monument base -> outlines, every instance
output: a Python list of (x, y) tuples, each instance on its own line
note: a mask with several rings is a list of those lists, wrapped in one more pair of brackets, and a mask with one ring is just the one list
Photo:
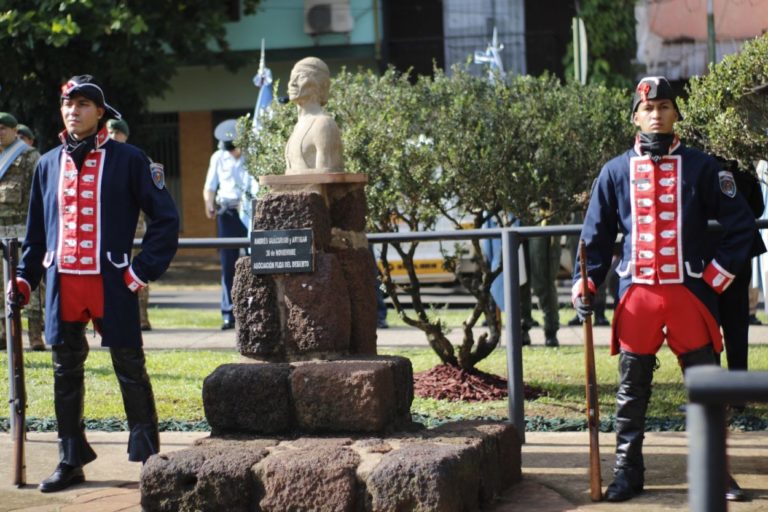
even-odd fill
[(444, 512), (478, 510), (487, 506), (504, 490), (521, 479), (520, 439), (514, 427), (505, 422), (461, 421), (414, 433), (402, 433), (386, 437), (318, 437), (245, 439), (241, 438), (204, 438), (188, 449), (152, 456), (142, 469), (140, 485), (142, 507), (146, 512), (231, 511), (340, 510), (344, 511), (437, 510)]
[(203, 403), (206, 417), (214, 435), (267, 435), (305, 433), (376, 433), (381, 434), (409, 428), (411, 424), (410, 409), (413, 398), (413, 382), (411, 362), (406, 358), (395, 356), (375, 356), (361, 357), (347, 356), (336, 360), (283, 363), (247, 362), (220, 366), (205, 379), (203, 386)]

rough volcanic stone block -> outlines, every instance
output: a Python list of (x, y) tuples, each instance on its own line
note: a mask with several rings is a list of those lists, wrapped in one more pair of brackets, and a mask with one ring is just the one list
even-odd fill
[(343, 230), (354, 231), (364, 231), (366, 226), (366, 219), (367, 209), (365, 192), (363, 188), (359, 188), (349, 189), (347, 188), (342, 195), (330, 198), (330, 215), (332, 227), (336, 227)]
[(235, 512), (249, 512), (254, 510), (255, 495), (254, 491), (256, 483), (252, 469), (268, 452), (262, 448), (239, 445), (228, 449), (217, 447), (197, 447), (151, 456), (141, 470), (140, 485), (142, 511), (147, 512), (218, 512), (224, 510)]
[(232, 291), (233, 311), (236, 321), (236, 335), (237, 347), (242, 355), (270, 360), (281, 359), (284, 355), (284, 346), (282, 339), (278, 300), (274, 278), (270, 275), (254, 275), (251, 271), (250, 257), (242, 257), (236, 262), (234, 282)]
[(367, 248), (341, 250), (335, 253), (341, 264), (350, 299), (351, 311), (350, 354), (375, 355), (377, 349), (376, 345), (377, 337), (376, 331), (377, 327), (376, 278), (376, 269), (374, 264), (373, 257)]
[(229, 433), (246, 433), (268, 435), (282, 433), (293, 430), (295, 426), (291, 397), (290, 378), (292, 367), (286, 364), (262, 363), (222, 364), (204, 380), (203, 387), (203, 402), (206, 418), (212, 429), (214, 435)]
[(443, 424), (428, 432), (433, 441), (469, 446), (476, 446), (479, 451), (481, 460), (480, 469), (480, 499), (485, 504), (490, 503), (507, 488), (521, 479), (521, 442), (516, 428), (509, 422), (461, 421)]
[(319, 445), (312, 448), (302, 449), (289, 449), (274, 453), (256, 466), (255, 472), (258, 482), (259, 510), (268, 512), (325, 510), (330, 511), (351, 512), (356, 510), (356, 470), (359, 463), (359, 456), (353, 451), (345, 447)]
[(360, 360), (340, 360), (328, 362), (315, 362), (298, 365), (291, 376), (291, 386), (297, 423), (302, 432), (384, 432), (400, 426), (406, 419), (410, 422), (410, 415), (398, 409), (398, 396), (405, 395), (399, 387), (413, 383), (396, 383), (392, 361)]
[(284, 336), (286, 353), (290, 361), (292, 355), (303, 356), (321, 356), (327, 353), (344, 354), (349, 352), (351, 316), (349, 295), (340, 263), (334, 254), (318, 253), (315, 260), (315, 269), (313, 273), (285, 275), (282, 279), (284, 290), (285, 312), (285, 329)]
[(479, 506), (478, 496), (480, 485), (479, 467), (480, 459), (476, 449), (459, 446), (429, 443), (408, 444), (399, 449), (386, 454), (366, 477), (367, 500), (365, 510), (373, 512), (403, 510), (458, 512), (478, 510)]
[(324, 250), (329, 246), (331, 234), (331, 224), (330, 215), (323, 198), (318, 193), (298, 192), (299, 193), (268, 194), (257, 201), (253, 219), (253, 230), (278, 230), (311, 228), (313, 232), (314, 243), (316, 248)]

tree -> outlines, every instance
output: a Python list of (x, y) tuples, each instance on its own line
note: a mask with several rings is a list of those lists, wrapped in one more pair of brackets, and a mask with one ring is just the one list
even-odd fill
[[(379, 77), (371, 72), (355, 73), (344, 71), (333, 79), (328, 109), (342, 130), (346, 171), (368, 173), (368, 229), (374, 232), (433, 231), (439, 219), (448, 219), (457, 230), (469, 225), (479, 229), (490, 217), (506, 227), (514, 216), (531, 225), (545, 219), (555, 223), (563, 222), (579, 205), (576, 199), (585, 196), (602, 163), (628, 145), (633, 130), (627, 119), (627, 94), (600, 86), (561, 85), (554, 77), (513, 77), (508, 81), (477, 78), (457, 66), (449, 76), (437, 69), (433, 78), (418, 76), (413, 81), (391, 69)], [(489, 269), (478, 242), (471, 242), (471, 249), (444, 247), (446, 265), (478, 301), (463, 324), (463, 339), (457, 350), (448, 339), (446, 329), (421, 298), (421, 285), (414, 263), (418, 243), (387, 243), (380, 253), (385, 282), (398, 314), (405, 323), (423, 330), (431, 347), (443, 362), (470, 370), (498, 345), (501, 329), (490, 295), (490, 285), (502, 269)], [(252, 134), (245, 119), (239, 144), (245, 148), (249, 168), (255, 175), (284, 173), (283, 149), (295, 120), (295, 108), (277, 107), (257, 137)], [(409, 285), (399, 290), (390, 276), (389, 249), (397, 253), (408, 273)], [(489, 331), (474, 340), (473, 328), (484, 317)], [(410, 294), (411, 309), (402, 304), (397, 292)], [(472, 270), (461, 269), (460, 258), (472, 258)]]
[[(226, 4), (212, 0), (190, 0), (174, 1), (130, 0), (119, 2), (108, 0), (40, 0), (33, 2), (18, 0), (5, 0), (0, 11), (0, 47), (5, 48), (0, 54), (0, 67), (3, 71), (0, 98), (1, 109), (12, 112), (23, 122), (33, 126), (43, 148), (54, 144), (61, 124), (57, 94), (62, 83), (72, 75), (89, 73), (94, 75), (106, 88), (107, 100), (129, 119), (135, 119), (146, 106), (148, 98), (160, 95), (167, 90), (169, 81), (179, 64), (193, 61), (200, 64), (223, 63), (233, 68), (239, 61), (228, 51), (228, 45), (225, 38)], [(243, 0), (245, 13), (253, 13), (261, 0)]]
[(710, 66), (708, 75), (691, 79), (688, 88), (688, 99), (679, 101), (684, 118), (677, 126), (679, 133), (690, 142), (708, 152), (730, 159), (739, 160), (743, 167), (760, 159), (768, 158), (768, 51), (768, 33), (743, 45), (740, 53), (725, 57), (720, 63)]
[[(637, 46), (635, 35), (636, 20), (634, 11), (637, 0), (581, 0), (578, 14), (584, 21), (587, 35), (588, 67), (588, 82), (616, 87), (632, 87), (635, 73), (632, 62), (635, 57)], [(571, 42), (563, 59), (566, 81), (572, 81), (574, 76), (573, 44)]]

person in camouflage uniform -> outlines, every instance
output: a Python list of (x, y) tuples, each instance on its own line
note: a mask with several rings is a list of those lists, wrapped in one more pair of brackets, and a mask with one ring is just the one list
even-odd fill
[[(40, 155), (36, 149), (30, 147), (18, 138), (17, 130), (18, 122), (11, 114), (0, 112), (0, 238), (15, 237), (22, 241), (26, 234), (26, 220), (32, 176)], [(31, 295), (30, 302), (26, 310), (28, 321), (28, 336), (30, 345), (33, 350), (46, 350), (42, 336), (43, 316), (40, 285)], [(6, 344), (5, 322), (0, 322), (0, 347), (5, 348)], [(0, 310), (5, 311), (5, 295), (0, 293)]]

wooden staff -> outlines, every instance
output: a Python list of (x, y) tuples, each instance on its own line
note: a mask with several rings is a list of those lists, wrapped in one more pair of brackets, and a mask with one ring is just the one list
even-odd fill
[[(592, 316), (588, 315), (583, 322), (585, 349), (586, 388), (587, 418), (589, 431), (590, 445), (590, 495), (593, 502), (602, 501), (601, 475), (599, 448), (599, 410), (593, 342)], [(579, 260), (582, 283), (582, 289), (581, 293), (584, 304), (590, 305), (590, 293), (588, 287), (588, 280), (585, 241), (580, 239), (579, 248)]]

